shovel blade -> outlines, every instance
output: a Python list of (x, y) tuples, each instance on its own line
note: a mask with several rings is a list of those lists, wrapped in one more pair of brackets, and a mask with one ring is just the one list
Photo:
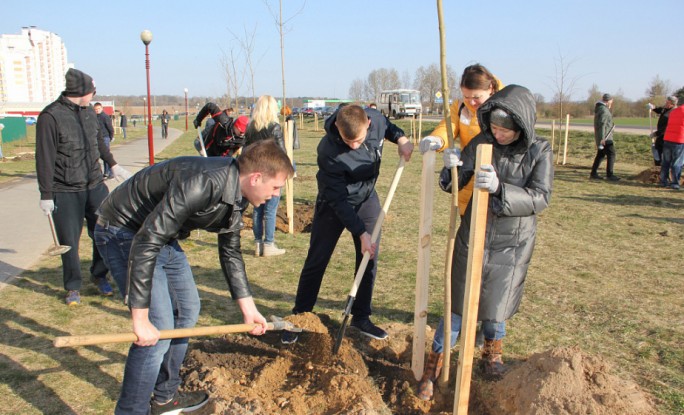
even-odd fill
[(338, 353), (348, 325), (350, 316), (349, 314), (345, 314), (342, 324), (339, 329), (337, 334), (335, 343), (332, 350), (334, 355)]
[(62, 255), (70, 251), (71, 247), (72, 246), (60, 245), (55, 245), (48, 249), (48, 255), (53, 256), (57, 256)]

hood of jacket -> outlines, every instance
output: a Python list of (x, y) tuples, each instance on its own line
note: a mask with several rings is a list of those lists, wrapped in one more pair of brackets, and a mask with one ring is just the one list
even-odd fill
[(532, 94), (527, 88), (517, 85), (509, 85), (502, 89), (487, 100), (478, 110), (478, 119), (482, 132), (492, 136), (490, 124), (490, 114), (495, 108), (500, 108), (508, 112), (513, 118), (517, 125), (521, 126), (521, 133), (520, 138), (526, 148), (530, 146), (535, 136), (535, 132), (534, 127), (536, 123), (536, 103)]

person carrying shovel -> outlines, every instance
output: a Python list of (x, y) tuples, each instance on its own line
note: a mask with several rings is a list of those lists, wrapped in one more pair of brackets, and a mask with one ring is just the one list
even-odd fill
[(187, 350), (188, 339), (159, 340), (159, 330), (165, 330), (194, 327), (199, 316), (200, 302), (189, 263), (178, 242), (193, 230), (200, 229), (218, 233), (218, 247), (221, 266), (232, 297), (236, 299), (246, 324), (259, 324), (250, 333), (260, 335), (266, 331), (267, 322), (257, 309), (251, 294), (240, 249), (240, 231), (242, 227), (242, 214), (248, 203), (258, 206), (277, 195), (294, 172), (287, 155), (270, 139), (246, 147), (239, 159), (218, 157), (179, 157), (145, 168), (115, 189), (102, 203), (95, 231), (95, 239), (99, 250), (130, 307), (134, 332), (138, 340), (131, 345), (126, 362), (121, 393), (115, 409), (115, 414), (163, 414), (183, 408), (185, 412), (200, 408), (208, 401), (207, 392), (178, 393), (181, 366)]
[[(521, 302), (526, 275), (535, 244), (537, 214), (548, 206), (552, 190), (553, 166), (551, 147), (547, 140), (537, 137), (534, 128), (536, 120), (536, 103), (529, 89), (516, 85), (509, 85), (493, 95), (478, 109), (477, 116), (482, 132), (473, 138), (461, 153), (457, 148), (444, 151), (445, 168), (440, 173), (440, 188), (451, 193), (452, 185), (451, 168), (458, 164), (458, 189), (473, 178), (475, 189), (486, 189), (489, 194), (489, 201), (478, 317), (482, 324), (485, 340), (482, 358), (485, 375), (495, 377), (504, 374), (502, 341), (505, 335), (505, 322), (516, 313)], [(416, 395), (425, 401), (433, 396), (433, 384), (441, 372), (444, 347), (454, 347), (460, 331), (463, 312), (471, 219), (471, 198), (458, 230), (455, 249), (453, 253), (452, 288), (451, 338), (447, 346), (444, 336), (443, 318), (439, 323), (425, 370), (417, 388)], [(476, 148), (481, 144), (493, 145), (492, 164), (481, 166), (482, 171), (475, 175)]]
[[(408, 162), (413, 151), (413, 146), (400, 128), (393, 124), (377, 110), (369, 108), (365, 110), (358, 105), (345, 105), (326, 120), (325, 127), (326, 134), (321, 140), (317, 149), (319, 170), (317, 174), (318, 189), (308, 254), (300, 275), (293, 313), (297, 314), (312, 311), (317, 299), (324, 274), (342, 231), (346, 229), (352, 234), (356, 251), (356, 267), (358, 268), (366, 251), (370, 251), (370, 259), (358, 288), (358, 294), (351, 310), (353, 316), (351, 324), (364, 335), (376, 339), (385, 339), (389, 335), (370, 321), (371, 302), (377, 266), (378, 244), (371, 242), (371, 233), (382, 209), (374, 186), (380, 171), (383, 144), (386, 139), (398, 145), (398, 154)], [(297, 334), (292, 332), (282, 332), (281, 343), (289, 344), (297, 341)]]

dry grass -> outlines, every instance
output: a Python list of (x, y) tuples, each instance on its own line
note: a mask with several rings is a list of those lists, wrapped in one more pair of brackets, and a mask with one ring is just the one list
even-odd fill
[[(625, 158), (618, 140), (617, 173), (626, 178), (617, 184), (587, 180), (591, 161), (590, 138), (578, 136), (570, 147), (574, 153), (567, 166), (557, 168), (551, 207), (540, 215), (537, 244), (520, 312), (509, 321), (505, 355), (510, 360), (523, 359), (530, 354), (558, 346), (577, 345), (588, 353), (606, 358), (620, 375), (632, 379), (658, 398), (661, 414), (684, 414), (684, 309), (681, 249), (684, 238), (684, 194), (665, 190), (630, 179), (648, 167), (648, 148), (637, 138), (624, 138), (623, 148), (642, 149)], [(4, 398), (0, 413), (95, 414), (111, 412), (118, 394), (127, 346), (113, 345), (71, 349), (54, 349), (50, 342), (57, 335), (129, 331), (128, 311), (116, 301), (98, 297), (93, 287), (86, 288), (82, 307), (70, 310), (63, 305), (60, 260), (48, 257), (0, 292), (3, 306), (0, 312), (4, 329), (0, 334), (0, 392)], [(412, 322), (419, 205), (420, 154), (407, 164), (384, 227), (374, 305), (374, 318), (378, 323)], [(309, 234), (288, 235), (277, 233), (277, 242), (289, 251), (286, 256), (255, 259), (250, 230), (243, 233), (243, 252), (256, 301), (263, 314), (287, 315), (292, 307), (299, 273), (306, 254)], [(240, 313), (228, 296), (217, 258), (215, 234), (195, 232), (183, 243), (195, 273), (203, 303), (201, 325), (240, 323)], [(339, 319), (354, 276), (353, 245), (348, 235), (342, 236), (325, 277), (316, 310)], [(429, 324), (436, 324), (441, 314), (443, 265), (448, 217), (448, 195), (438, 190), (435, 195), (430, 308)], [(302, 131), (301, 149), (294, 152), (299, 174), (295, 182), (296, 200), (312, 200), (315, 196), (315, 149), (322, 132)], [(388, 142), (378, 189), (383, 201), (397, 162), (395, 146)], [(184, 154), (195, 154), (190, 131), (167, 150), (166, 157)], [(80, 247), (85, 260), (89, 251), (89, 240), (85, 236)]]

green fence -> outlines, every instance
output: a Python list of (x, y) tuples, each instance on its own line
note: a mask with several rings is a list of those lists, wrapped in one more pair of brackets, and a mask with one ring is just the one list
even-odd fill
[(11, 143), (11, 142), (23, 139), (27, 137), (27, 127), (26, 122), (24, 117), (0, 117), (0, 123), (4, 125), (4, 127), (1, 132), (2, 136), (2, 143)]

